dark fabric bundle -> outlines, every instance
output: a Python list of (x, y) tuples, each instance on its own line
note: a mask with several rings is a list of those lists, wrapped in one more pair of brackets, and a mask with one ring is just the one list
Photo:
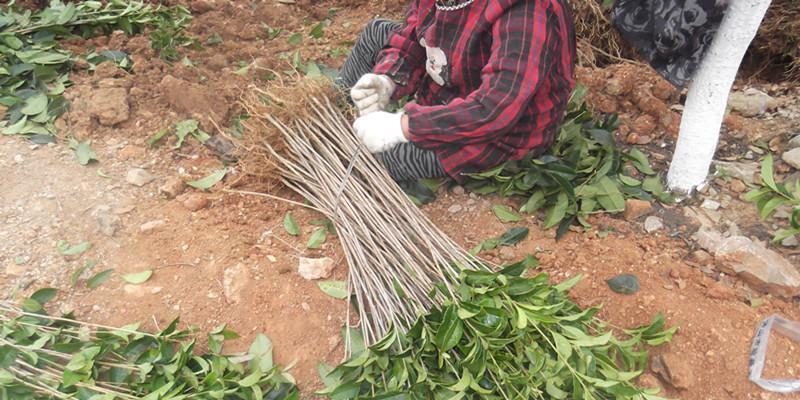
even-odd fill
[(631, 45), (666, 79), (677, 87), (683, 87), (688, 84), (711, 43), (721, 22), (727, 6), (727, 0), (616, 0), (612, 8), (612, 22), (621, 33), (622, 37)]

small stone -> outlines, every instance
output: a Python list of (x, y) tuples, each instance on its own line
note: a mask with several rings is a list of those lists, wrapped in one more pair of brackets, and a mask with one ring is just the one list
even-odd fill
[(679, 289), (685, 289), (687, 285), (685, 280), (681, 279), (676, 279), (676, 281), (675, 282)]
[(788, 147), (791, 149), (798, 148), (800, 148), (800, 134), (797, 134), (791, 138), (788, 143)]
[(327, 257), (321, 258), (310, 258), (300, 257), (299, 261), (298, 272), (304, 279), (309, 280), (324, 279), (330, 277), (331, 273), (335, 266), (333, 259)]
[(709, 199), (705, 199), (701, 205), (700, 207), (709, 210), (715, 211), (719, 209), (721, 205), (720, 203), (714, 200)]
[(101, 310), (102, 308), (102, 307), (96, 304), (92, 306), (92, 311), (97, 312)]
[(652, 206), (650, 202), (642, 200), (636, 199), (629, 199), (625, 201), (625, 210), (623, 215), (625, 220), (632, 222), (640, 217), (649, 213), (652, 211)]
[(797, 237), (794, 235), (786, 238), (781, 241), (781, 245), (785, 247), (796, 247), (800, 244), (798, 241)]
[(645, 220), (644, 224), (644, 228), (647, 233), (651, 233), (655, 232), (664, 228), (663, 222), (659, 217), (653, 216), (648, 216)]
[(266, 257), (271, 263), (275, 263), (277, 260), (275, 256), (271, 255), (267, 255)]
[(140, 227), (140, 232), (142, 233), (146, 233), (154, 231), (159, 229), (166, 225), (166, 222), (163, 220), (155, 220), (144, 223)]
[(210, 200), (205, 196), (201, 194), (195, 193), (188, 196), (183, 200), (182, 205), (187, 209), (191, 211), (198, 211), (205, 208), (210, 204)]
[(308, 303), (304, 302), (301, 303), (301, 308), (305, 311), (310, 311), (311, 309), (310, 305)]
[(241, 291), (247, 286), (250, 281), (249, 269), (243, 263), (239, 263), (234, 266), (226, 269), (223, 275), (223, 284), (224, 294), (227, 301), (232, 304), (239, 303), (241, 300)]
[(136, 186), (141, 187), (153, 181), (154, 179), (153, 175), (143, 169), (139, 168), (131, 168), (126, 175), (126, 181), (131, 184)]
[(94, 208), (92, 215), (95, 219), (97, 221), (98, 229), (101, 233), (112, 238), (121, 226), (121, 218), (111, 212), (111, 207), (107, 205), (101, 205)]
[(515, 259), (516, 257), (515, 253), (511, 247), (503, 246), (500, 250), (499, 255), (502, 260), (506, 261), (510, 261)]
[(732, 179), (729, 184), (730, 189), (734, 192), (738, 193), (742, 193), (746, 191), (747, 189), (746, 185), (740, 180), (738, 179)]
[(152, 295), (153, 294), (157, 294), (161, 292), (162, 291), (162, 287), (152, 287), (150, 291)]
[(20, 154), (16, 154), (14, 157), (14, 162), (18, 164), (24, 162), (24, 157)]
[(452, 189), (452, 193), (456, 195), (463, 195), (465, 192), (465, 190), (463, 186), (456, 186)]
[(457, 213), (463, 210), (463, 207), (459, 204), (454, 204), (448, 208), (448, 212), (451, 213)]
[(783, 153), (781, 157), (783, 161), (790, 165), (796, 169), (800, 169), (800, 148), (795, 148)]
[(172, 199), (184, 192), (186, 186), (183, 180), (176, 177), (170, 177), (159, 189), (159, 193), (168, 199)]
[(777, 101), (767, 94), (759, 90), (753, 88), (749, 88), (742, 92), (737, 91), (730, 93), (728, 101), (728, 107), (746, 117), (752, 117), (760, 115), (768, 110), (777, 107)]
[(670, 353), (655, 357), (651, 364), (652, 371), (658, 375), (673, 387), (677, 389), (683, 390), (687, 389), (695, 384), (695, 377), (690, 363), (690, 359), (682, 354), (678, 355)]

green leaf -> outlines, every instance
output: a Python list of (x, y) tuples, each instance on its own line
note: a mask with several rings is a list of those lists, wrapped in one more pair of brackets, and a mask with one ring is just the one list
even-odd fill
[(781, 197), (775, 197), (770, 199), (763, 204), (759, 209), (759, 217), (763, 220), (767, 219), (776, 209), (782, 205), (786, 204), (790, 202), (788, 199)]
[(20, 111), (23, 115), (33, 116), (37, 115), (43, 112), (47, 109), (48, 100), (47, 95), (43, 93), (39, 93), (25, 100), (24, 105)]
[(140, 272), (127, 274), (122, 276), (122, 279), (127, 282), (133, 284), (140, 284), (146, 282), (152, 276), (153, 272), (152, 270), (146, 270)]
[(762, 161), (760, 175), (761, 173), (762, 182), (768, 187), (774, 191), (778, 191), (777, 186), (774, 180), (774, 176), (773, 167), (774, 162), (772, 154), (767, 154)]
[(301, 45), (303, 41), (303, 37), (302, 34), (298, 32), (293, 34), (287, 39), (287, 43), (290, 45), (295, 46)]
[(579, 274), (575, 276), (556, 285), (554, 287), (557, 291), (562, 292), (567, 292), (583, 279), (583, 274)]
[(531, 214), (539, 210), (546, 203), (546, 199), (543, 191), (539, 190), (532, 194), (520, 211)]
[(54, 288), (44, 288), (38, 290), (33, 294), (32, 294), (30, 298), (37, 301), (38, 303), (43, 305), (53, 299), (58, 294), (58, 290)]
[(74, 246), (70, 246), (69, 243), (63, 240), (59, 240), (56, 245), (58, 250), (61, 255), (68, 256), (72, 256), (79, 255), (87, 251), (91, 248), (91, 243), (87, 242), (82, 242)]
[(455, 347), (459, 342), (463, 334), (463, 324), (457, 313), (457, 308), (454, 306), (449, 306), (444, 313), (442, 322), (436, 332), (433, 341), (438, 347), (441, 352), (446, 352)]
[[(499, 244), (503, 246), (511, 246), (516, 244), (520, 242), (526, 238), (529, 233), (529, 229), (524, 227), (516, 227), (510, 229), (502, 235), (499, 239)], [(483, 247), (488, 249), (486, 246)]]
[(250, 387), (255, 385), (259, 383), (262, 377), (262, 374), (260, 370), (256, 370), (249, 375), (243, 379), (239, 381), (239, 385), (242, 387)]
[(633, 164), (641, 173), (648, 175), (654, 175), (655, 171), (651, 167), (648, 159), (646, 155), (639, 150), (635, 148), (631, 148), (628, 153), (629, 158), (630, 157)]
[(106, 269), (106, 270), (99, 272), (91, 277), (86, 282), (86, 286), (91, 289), (97, 288), (104, 283), (110, 278), (114, 271), (114, 269)]
[(328, 295), (337, 299), (345, 299), (349, 296), (346, 284), (346, 282), (342, 281), (332, 281), (320, 281), (317, 283), (319, 287), (322, 291)]
[(293, 236), (297, 236), (300, 234), (300, 230), (296, 222), (291, 213), (292, 212), (287, 212), (284, 218), (283, 226), (287, 233)]
[(36, 313), (40, 311), (42, 311), (43, 308), (41, 304), (37, 301), (35, 299), (29, 298), (30, 299), (23, 300), (20, 305), (23, 310), (30, 313)]
[(205, 177), (198, 180), (186, 182), (188, 186), (203, 190), (208, 190), (222, 180), (226, 174), (227, 170), (220, 170), (210, 174)]
[(492, 210), (497, 217), (500, 221), (505, 223), (512, 222), (517, 222), (523, 219), (522, 217), (513, 212), (513, 211), (509, 206), (505, 205), (493, 205)]
[(568, 205), (568, 195), (564, 192), (559, 192), (555, 205), (554, 205), (548, 209), (545, 215), (544, 222), (544, 229), (549, 229), (559, 224), (566, 215)]
[(98, 160), (97, 155), (94, 150), (90, 147), (91, 143), (91, 140), (85, 140), (87, 141), (78, 142), (74, 150), (77, 160), (80, 165), (86, 165), (93, 161)]
[(526, 258), (519, 262), (509, 265), (502, 269), (499, 273), (503, 275), (512, 276), (518, 277), (523, 275), (526, 270), (530, 268), (534, 268), (538, 266), (539, 262), (537, 258), (529, 254)]
[(306, 247), (309, 249), (316, 249), (320, 248), (322, 244), (326, 242), (326, 230), (322, 228), (318, 228), (313, 232), (308, 241)]
[(309, 34), (309, 36), (313, 38), (318, 39), (322, 38), (324, 35), (324, 27), (325, 27), (323, 22), (320, 22), (313, 27)]
[(165, 136), (169, 133), (169, 129), (164, 129), (159, 131), (154, 134), (149, 138), (148, 137), (147, 143), (149, 147), (153, 147)]
[(331, 376), (331, 372), (333, 372), (334, 368), (324, 362), (319, 362), (317, 365), (317, 371), (320, 379), (327, 389), (333, 387), (339, 383), (339, 379), (334, 378), (336, 377)]
[(624, 294), (628, 295), (633, 294), (639, 291), (640, 287), (638, 279), (635, 275), (627, 274), (621, 274), (607, 281), (608, 286), (616, 293)]
[(571, 356), (573, 352), (572, 346), (568, 340), (563, 336), (555, 332), (552, 332), (552, 335), (557, 353), (562, 357), (562, 361), (566, 362)]
[(258, 334), (251, 345), (247, 353), (254, 356), (254, 361), (258, 363), (260, 370), (265, 372), (271, 370), (273, 367), (273, 345), (270, 339), (266, 335)]

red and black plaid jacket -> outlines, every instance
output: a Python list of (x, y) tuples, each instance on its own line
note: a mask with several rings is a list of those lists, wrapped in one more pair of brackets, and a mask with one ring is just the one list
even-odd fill
[[(381, 53), (373, 72), (390, 76), (399, 85), (394, 95), (396, 99), (415, 94), (417, 103), (408, 103), (404, 109), (409, 119), (410, 140), (418, 146), (435, 152), (449, 175), (459, 181), (462, 173), (483, 171), (510, 159), (519, 159), (530, 153), (543, 151), (553, 142), (574, 86), (575, 39), (571, 13), (565, 0), (477, 0), (463, 9), (452, 11), (437, 10), (433, 0), (414, 0), (408, 9), (402, 30), (391, 37), (389, 44)], [(427, 47), (442, 49), (447, 60), (439, 75), (445, 82), (440, 86), (426, 72), (426, 50), (420, 43), (422, 38)]]

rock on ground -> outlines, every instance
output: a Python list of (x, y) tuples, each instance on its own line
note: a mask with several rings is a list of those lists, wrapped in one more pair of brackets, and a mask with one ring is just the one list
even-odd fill
[(778, 253), (750, 240), (749, 238), (741, 236), (731, 236), (723, 239), (720, 233), (704, 227), (695, 233), (694, 237), (700, 246), (714, 254), (718, 262), (726, 272), (737, 275), (757, 289), (781, 296), (790, 297), (800, 295), (800, 273), (795, 266)]
[(790, 165), (796, 169), (800, 169), (800, 148), (795, 148), (783, 153), (781, 157), (786, 163)]
[(172, 199), (184, 192), (186, 186), (183, 180), (176, 177), (172, 177), (167, 179), (165, 183), (159, 187), (159, 193), (168, 199)]
[(247, 286), (250, 281), (250, 274), (248, 269), (243, 263), (239, 263), (234, 266), (228, 268), (224, 271), (223, 278), (223, 282), (224, 294), (227, 301), (232, 304), (239, 303), (241, 300), (241, 291)]
[(151, 182), (155, 179), (152, 174), (145, 170), (140, 168), (131, 168), (126, 174), (126, 182), (136, 186), (141, 187)]
[(636, 199), (628, 199), (625, 203), (625, 210), (623, 215), (624, 219), (630, 222), (634, 221), (640, 217), (649, 213), (652, 211), (652, 206), (650, 202), (642, 200)]
[(127, 121), (130, 116), (130, 109), (127, 90), (123, 88), (102, 88), (97, 90), (86, 100), (86, 112), (92, 117), (97, 119), (101, 126), (112, 126)]
[(742, 92), (737, 91), (730, 93), (728, 101), (728, 107), (746, 117), (752, 117), (760, 115), (770, 109), (775, 109), (778, 105), (776, 99), (761, 91), (753, 88), (749, 88)]
[(209, 206), (210, 200), (206, 196), (197, 193), (193, 193), (186, 196), (182, 200), (182, 205), (187, 209), (191, 211), (198, 211), (205, 208)]
[(644, 222), (644, 228), (646, 232), (651, 233), (655, 232), (664, 228), (663, 222), (662, 222), (661, 218), (654, 216), (648, 216)]
[(665, 381), (675, 388), (682, 390), (686, 389), (694, 385), (695, 381), (695, 377), (689, 359), (685, 356), (673, 354), (665, 354), (654, 358), (651, 364), (651, 369)]
[(328, 278), (331, 274), (335, 266), (333, 259), (327, 257), (323, 258), (310, 258), (300, 257), (299, 261), (298, 272), (305, 280), (312, 280)]

